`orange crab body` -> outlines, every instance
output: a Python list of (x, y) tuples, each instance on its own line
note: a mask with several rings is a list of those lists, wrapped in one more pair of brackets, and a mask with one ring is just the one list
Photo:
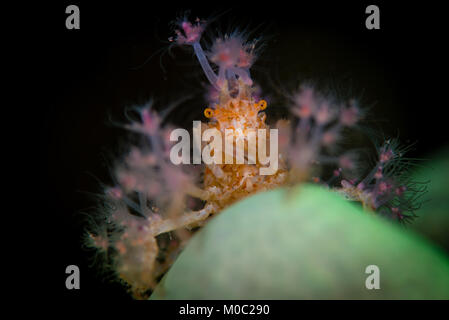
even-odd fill
[[(281, 163), (277, 171), (271, 175), (261, 175), (259, 169), (263, 166), (258, 156), (251, 160), (249, 154), (249, 142), (248, 137), (250, 132), (255, 132), (259, 129), (269, 130), (269, 126), (265, 123), (266, 115), (263, 111), (267, 106), (266, 100), (254, 101), (251, 95), (251, 88), (242, 81), (238, 81), (237, 94), (234, 98), (227, 88), (229, 86), (224, 86), (220, 94), (219, 103), (212, 108), (206, 108), (204, 115), (212, 120), (207, 123), (207, 128), (215, 128), (221, 132), (223, 136), (236, 140), (231, 151), (224, 149), (223, 154), (223, 159), (233, 159), (223, 164), (215, 164), (207, 166), (204, 173), (204, 189), (211, 195), (208, 201), (213, 203), (221, 209), (253, 193), (277, 187), (285, 181), (287, 173), (284, 165)], [(245, 163), (239, 163), (237, 155), (240, 152), (245, 155)], [(268, 134), (265, 141), (261, 141), (256, 137), (257, 143), (270, 143)]]

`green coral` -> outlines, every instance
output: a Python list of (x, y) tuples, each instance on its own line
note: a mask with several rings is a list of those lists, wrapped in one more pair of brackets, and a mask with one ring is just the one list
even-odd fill
[[(449, 299), (449, 260), (445, 253), (411, 231), (364, 211), (358, 206), (341, 198), (338, 194), (314, 185), (304, 185), (291, 189), (281, 189), (257, 194), (233, 205), (216, 216), (194, 236), (154, 292), (150, 299)], [(365, 286), (366, 277), (365, 270), (368, 265), (377, 265), (380, 270), (380, 289), (368, 290)]]
[(431, 158), (432, 160), (425, 163), (421, 169), (416, 171), (413, 178), (418, 181), (429, 181), (428, 186), (428, 192), (425, 196), (423, 205), (416, 213), (418, 217), (410, 227), (421, 233), (445, 248), (449, 253), (449, 162), (449, 146), (446, 149), (441, 151), (435, 156)]

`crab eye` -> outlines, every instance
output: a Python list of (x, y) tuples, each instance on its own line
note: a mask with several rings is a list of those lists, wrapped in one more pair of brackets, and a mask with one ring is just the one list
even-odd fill
[(210, 118), (213, 117), (214, 113), (212, 109), (211, 108), (207, 108), (204, 110), (204, 114), (206, 118)]
[(257, 104), (257, 108), (258, 106), (259, 110), (263, 110), (267, 108), (267, 102), (265, 100), (260, 100)]

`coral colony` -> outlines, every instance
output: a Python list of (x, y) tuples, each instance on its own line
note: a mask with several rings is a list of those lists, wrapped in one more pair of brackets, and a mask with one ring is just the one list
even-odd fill
[[(147, 144), (132, 147), (124, 159), (116, 165), (114, 173), (116, 185), (105, 189), (97, 213), (92, 217), (95, 227), (91, 227), (87, 235), (89, 245), (96, 248), (103, 257), (108, 270), (125, 283), (132, 295), (139, 299), (146, 298), (168, 268), (193, 232), (207, 222), (209, 218), (235, 202), (255, 193), (279, 187), (308, 183), (318, 183), (341, 194), (348, 200), (360, 203), (367, 212), (377, 213), (395, 220), (404, 221), (414, 217), (418, 198), (423, 189), (408, 178), (408, 160), (402, 156), (406, 150), (393, 141), (385, 141), (378, 149), (377, 162), (366, 176), (357, 176), (355, 151), (346, 151), (337, 156), (329, 152), (343, 139), (342, 132), (355, 129), (363, 114), (354, 100), (347, 104), (336, 102), (317, 93), (312, 87), (304, 86), (289, 96), (291, 118), (279, 120), (272, 129), (265, 123), (267, 102), (260, 98), (249, 70), (256, 59), (256, 42), (248, 41), (243, 34), (235, 33), (218, 38), (208, 50), (203, 49), (200, 39), (207, 23), (198, 19), (193, 22), (184, 19), (178, 22), (174, 37), (169, 39), (173, 45), (191, 46), (211, 86), (210, 103), (204, 111), (207, 122), (193, 121), (193, 144), (191, 149), (189, 133), (184, 129), (176, 129), (161, 125), (162, 120), (150, 106), (139, 109), (140, 121), (125, 125), (128, 129), (143, 135)], [(330, 176), (324, 176), (324, 167), (333, 167)], [(192, 165), (200, 171), (192, 170)]]

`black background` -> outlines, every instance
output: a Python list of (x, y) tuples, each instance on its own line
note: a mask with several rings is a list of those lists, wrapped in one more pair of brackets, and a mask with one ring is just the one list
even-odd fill
[[(205, 106), (201, 99), (202, 85), (205, 79), (191, 52), (173, 47), (174, 58), (167, 53), (168, 37), (173, 34), (168, 24), (186, 9), (190, 9), (192, 18), (223, 14), (217, 21), (226, 31), (233, 26), (248, 27), (264, 39), (266, 46), (254, 68), (253, 76), (270, 93), (270, 80), (283, 89), (294, 89), (300, 79), (311, 79), (319, 83), (331, 83), (336, 93), (360, 98), (361, 104), (369, 107), (368, 121), (372, 127), (388, 136), (397, 136), (406, 143), (418, 142), (411, 156), (429, 157), (447, 142), (446, 115), (446, 81), (444, 74), (447, 52), (443, 47), (448, 35), (444, 30), (443, 9), (434, 3), (413, 4), (409, 2), (390, 4), (379, 1), (368, 2), (362, 1), (327, 4), (321, 1), (315, 4), (303, 1), (282, 2), (278, 1), (264, 2), (195, 3), (166, 1), (152, 2), (111, 2), (62, 1), (54, 5), (46, 5), (42, 17), (45, 21), (45, 42), (38, 48), (45, 56), (42, 73), (46, 100), (40, 111), (42, 128), (40, 141), (41, 159), (40, 191), (42, 201), (46, 202), (45, 227), (44, 234), (50, 236), (44, 248), (52, 257), (46, 264), (50, 272), (48, 284), (54, 297), (96, 299), (129, 298), (122, 288), (103, 280), (88, 266), (89, 262), (80, 244), (82, 224), (78, 213), (95, 204), (84, 192), (101, 192), (98, 181), (110, 183), (108, 158), (121, 152), (125, 135), (122, 130), (111, 125), (108, 117), (124, 123), (124, 107), (143, 103), (152, 97), (161, 105), (194, 93), (193, 103), (175, 112), (172, 121), (177, 123), (199, 119)], [(69, 291), (65, 287), (65, 267), (72, 263), (81, 268), (81, 289)], [(81, 14), (81, 30), (65, 29), (65, 7), (70, 4), (78, 4)], [(374, 3), (380, 7), (380, 30), (366, 30), (365, 25), (365, 7)], [(213, 28), (205, 33), (215, 34)]]

